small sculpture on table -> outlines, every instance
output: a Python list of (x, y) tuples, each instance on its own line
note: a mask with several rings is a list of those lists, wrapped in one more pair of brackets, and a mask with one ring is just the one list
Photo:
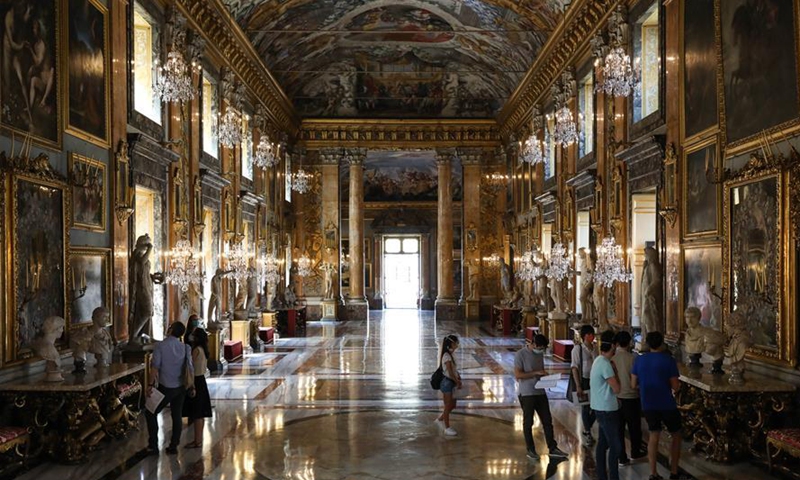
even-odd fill
[(44, 321), (41, 332), (33, 340), (31, 346), (35, 354), (46, 361), (45, 378), (45, 382), (54, 382), (63, 381), (63, 377), (60, 371), (61, 359), (60, 354), (55, 346), (55, 341), (62, 336), (64, 330), (65, 322), (63, 318), (56, 316), (51, 316)]
[(724, 358), (724, 347), (726, 339), (723, 333), (700, 324), (701, 313), (699, 309), (695, 307), (689, 307), (684, 311), (685, 322), (687, 326), (685, 337), (685, 349), (690, 358), (689, 368), (699, 369), (702, 366), (700, 360), (703, 353), (705, 353), (712, 357), (713, 362), (710, 373), (715, 374), (723, 374), (722, 365)]
[(70, 337), (70, 347), (72, 350), (72, 356), (74, 360), (74, 367), (73, 374), (78, 375), (86, 373), (85, 365), (88, 350), (92, 340), (92, 334), (87, 327), (73, 331)]
[(728, 341), (724, 349), (725, 356), (729, 359), (731, 371), (729, 379), (729, 383), (734, 384), (740, 384), (744, 383), (745, 362), (745, 357), (747, 350), (753, 343), (752, 339), (747, 327), (745, 315), (741, 311), (737, 310), (731, 313), (728, 320), (725, 325), (725, 329), (728, 336)]
[(93, 312), (92, 319), (93, 325), (88, 329), (92, 336), (89, 351), (94, 354), (96, 361), (96, 367), (101, 368), (110, 365), (113, 347), (115, 342), (108, 328), (110, 324), (109, 319), (109, 314), (106, 308), (102, 307), (97, 307)]

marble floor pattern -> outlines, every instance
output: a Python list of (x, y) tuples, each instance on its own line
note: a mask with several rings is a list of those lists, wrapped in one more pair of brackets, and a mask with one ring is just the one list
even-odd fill
[[(583, 447), (579, 438), (578, 412), (563, 399), (563, 391), (550, 391), (556, 438), (561, 449), (571, 454), (566, 460), (555, 461), (544, 454), (544, 437), (538, 422), (534, 428), (541, 461), (527, 460), (513, 376), (513, 353), (523, 345), (522, 339), (494, 337), (477, 323), (435, 322), (431, 313), (406, 310), (371, 312), (369, 321), (334, 323), (309, 322), (307, 338), (279, 338), (273, 346), (228, 366), (224, 373), (210, 376), (208, 381), (214, 407), (214, 417), (206, 422), (202, 449), (181, 449), (177, 455), (144, 456), (147, 432), (142, 418), (140, 430), (128, 438), (105, 444), (85, 464), (69, 466), (44, 463), (23, 474), (19, 480), (248, 479), (332, 480), (337, 479), (595, 479), (593, 450)], [(462, 338), (456, 359), (465, 382), (452, 423), (459, 436), (446, 438), (433, 422), (441, 408), (440, 393), (431, 389), (427, 381), (437, 362), (437, 340), (452, 332)], [(686, 453), (681, 463), (682, 471), (699, 479), (769, 479), (765, 471), (747, 463), (723, 468)], [(622, 480), (647, 479), (649, 470), (644, 459), (619, 470)], [(162, 450), (169, 439), (167, 411), (160, 417)], [(568, 365), (548, 357), (548, 370), (567, 373)], [(184, 427), (182, 441), (188, 444), (194, 434)], [(659, 473), (667, 479), (669, 471), (659, 464)]]

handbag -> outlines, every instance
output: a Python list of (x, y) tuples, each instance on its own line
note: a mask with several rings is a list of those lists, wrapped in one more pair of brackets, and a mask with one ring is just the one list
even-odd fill
[(444, 374), (441, 366), (431, 375), (430, 380), (431, 387), (435, 390), (439, 390), (442, 382), (444, 378)]

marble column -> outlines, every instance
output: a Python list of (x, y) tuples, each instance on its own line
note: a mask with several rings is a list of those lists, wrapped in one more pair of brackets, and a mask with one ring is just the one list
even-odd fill
[(419, 302), (419, 308), (422, 310), (434, 310), (433, 300), (431, 297), (431, 255), (431, 237), (430, 233), (423, 233), (421, 239), (420, 253), (421, 263), (421, 273), (420, 277), (421, 295)]
[[(465, 306), (465, 314), (467, 319), (477, 320), (479, 316), (480, 296), (480, 265), (481, 261), (478, 240), (479, 227), (481, 223), (480, 210), (481, 159), (484, 153), (479, 149), (473, 149), (462, 152), (460, 156), (463, 170), (463, 191), (462, 208), (463, 212), (462, 243), (462, 273), (464, 271), (461, 303)], [(477, 281), (470, 282), (470, 277), (477, 276)], [(478, 292), (471, 291), (473, 287), (477, 287)]]
[[(336, 273), (341, 271), (340, 262), (339, 239), (340, 235), (339, 228), (340, 205), (339, 190), (339, 164), (342, 154), (341, 149), (326, 149), (319, 152), (322, 174), (322, 205), (321, 220), (324, 245), (323, 254), (323, 261), (334, 266)], [(339, 290), (340, 281), (338, 273), (333, 280), (333, 298), (322, 298), (322, 320), (338, 321), (338, 308), (340, 295)]]
[(435, 303), (435, 314), (436, 320), (456, 320), (461, 318), (461, 310), (454, 292), (453, 277), (453, 210), (452, 187), (452, 163), (455, 159), (455, 149), (438, 149), (437, 153), (438, 175), (437, 246), (437, 280), (438, 294)]
[(366, 320), (368, 316), (368, 306), (365, 295), (364, 270), (364, 169), (363, 165), (366, 155), (366, 148), (352, 148), (345, 151), (345, 156), (349, 164), (349, 244), (350, 266), (350, 289), (345, 302), (345, 312), (348, 320)]

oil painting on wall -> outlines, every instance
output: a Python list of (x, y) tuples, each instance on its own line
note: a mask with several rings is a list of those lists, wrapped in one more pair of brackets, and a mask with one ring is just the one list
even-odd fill
[(759, 180), (732, 185), (728, 192), (728, 203), (730, 210), (729, 229), (730, 309), (742, 310), (748, 320), (748, 327), (756, 347), (774, 349), (778, 348), (778, 339), (781, 287), (781, 259), (780, 180), (777, 174)]
[(105, 164), (76, 154), (70, 154), (70, 172), (72, 187), (73, 209), (73, 222), (76, 227), (92, 230), (104, 231), (106, 224), (106, 194), (107, 188)]
[(684, 248), (683, 305), (682, 311), (689, 307), (697, 307), (701, 313), (701, 325), (720, 330), (722, 326), (721, 297), (722, 266), (721, 247), (717, 246), (703, 246)]
[(714, 19), (714, 0), (693, 0), (682, 3), (684, 11), (683, 17), (684, 35), (684, 93), (683, 97), (685, 137), (690, 137), (717, 124), (716, 49)]
[(38, 140), (54, 145), (60, 145), (60, 116), (58, 100), (59, 81), (58, 74), (58, 23), (57, 2), (50, 0), (1, 0), (0, 11), (3, 21), (0, 25), (0, 34), (3, 38), (2, 67), (0, 82), (0, 123), (17, 131), (29, 134)]
[(685, 197), (684, 210), (684, 232), (686, 236), (691, 236), (706, 233), (713, 233), (717, 231), (717, 207), (718, 201), (717, 186), (708, 181), (707, 172), (715, 168), (716, 164), (717, 151), (716, 144), (712, 143), (687, 154), (685, 161), (684, 193)]
[[(364, 188), (366, 201), (435, 201), (438, 197), (438, 174), (435, 151), (427, 150), (425, 151), (369, 151), (364, 165)], [(451, 183), (454, 201), (460, 200), (462, 187), (461, 180), (462, 175), (460, 161), (451, 161), (452, 177)]]
[(110, 249), (74, 248), (70, 250), (70, 270), (67, 277), (67, 282), (71, 296), (74, 300), (70, 307), (70, 325), (77, 325), (91, 322), (93, 309), (100, 307), (110, 308), (111, 300), (110, 273), (111, 263), (111, 253)]
[(65, 317), (64, 271), (66, 236), (64, 213), (66, 207), (65, 190), (60, 186), (16, 175), (13, 181), (14, 236), (13, 241), (15, 307), (17, 318), (15, 332), (15, 346), (17, 355), (29, 346), (45, 319), (51, 316)]
[(725, 128), (728, 143), (734, 143), (752, 136), (763, 130), (794, 119), (798, 116), (798, 102), (793, 0), (726, 0), (720, 2), (725, 108)]
[(107, 56), (107, 9), (93, 0), (69, 0), (66, 20), (68, 41), (67, 46), (67, 57), (68, 68), (67, 81), (68, 105), (66, 117), (68, 127), (79, 135), (104, 145), (108, 143), (108, 132), (107, 115), (108, 109)]

